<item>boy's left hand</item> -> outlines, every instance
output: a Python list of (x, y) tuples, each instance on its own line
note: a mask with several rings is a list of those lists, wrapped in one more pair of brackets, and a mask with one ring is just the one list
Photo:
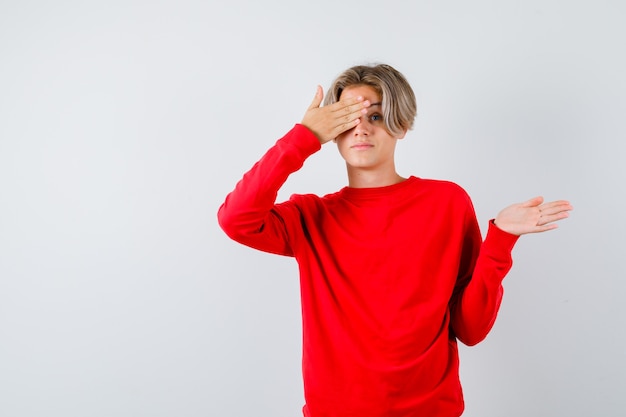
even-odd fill
[(560, 200), (547, 203), (543, 203), (543, 197), (536, 197), (525, 202), (514, 204), (505, 208), (499, 213), (494, 222), (498, 228), (511, 234), (518, 235), (533, 233), (543, 232), (557, 228), (557, 224), (555, 222), (570, 217), (568, 212), (574, 208), (568, 201)]

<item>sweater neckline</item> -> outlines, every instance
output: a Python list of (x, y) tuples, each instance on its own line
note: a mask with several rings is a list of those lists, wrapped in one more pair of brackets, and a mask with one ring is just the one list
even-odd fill
[(411, 186), (418, 181), (418, 178), (414, 176), (409, 176), (407, 179), (401, 182), (387, 186), (367, 188), (354, 188), (347, 186), (341, 189), (341, 193), (344, 198), (351, 199), (375, 199), (383, 197), (388, 197), (406, 188)]

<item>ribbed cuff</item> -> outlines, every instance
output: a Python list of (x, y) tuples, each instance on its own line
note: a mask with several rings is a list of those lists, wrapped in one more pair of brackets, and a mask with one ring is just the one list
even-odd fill
[(496, 251), (495, 248), (498, 248), (497, 253), (509, 255), (520, 236), (518, 236), (504, 231), (495, 225), (494, 219), (489, 220), (489, 226), (487, 234), (485, 241), (492, 250), (492, 251)]
[(301, 124), (295, 124), (293, 128), (281, 139), (289, 144), (298, 148), (301, 154), (306, 157), (313, 154), (321, 149), (321, 143), (315, 134), (305, 126)]

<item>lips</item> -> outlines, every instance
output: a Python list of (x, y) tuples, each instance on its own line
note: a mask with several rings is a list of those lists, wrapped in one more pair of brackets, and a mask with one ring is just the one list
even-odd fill
[(372, 144), (365, 142), (358, 142), (360, 143), (356, 143), (350, 147), (353, 149), (359, 150), (372, 148), (373, 146)]

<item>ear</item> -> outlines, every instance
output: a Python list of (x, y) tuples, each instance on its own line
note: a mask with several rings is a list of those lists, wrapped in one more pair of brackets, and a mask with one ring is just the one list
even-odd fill
[(404, 138), (407, 132), (407, 130), (403, 130), (402, 133), (396, 138), (399, 140)]

